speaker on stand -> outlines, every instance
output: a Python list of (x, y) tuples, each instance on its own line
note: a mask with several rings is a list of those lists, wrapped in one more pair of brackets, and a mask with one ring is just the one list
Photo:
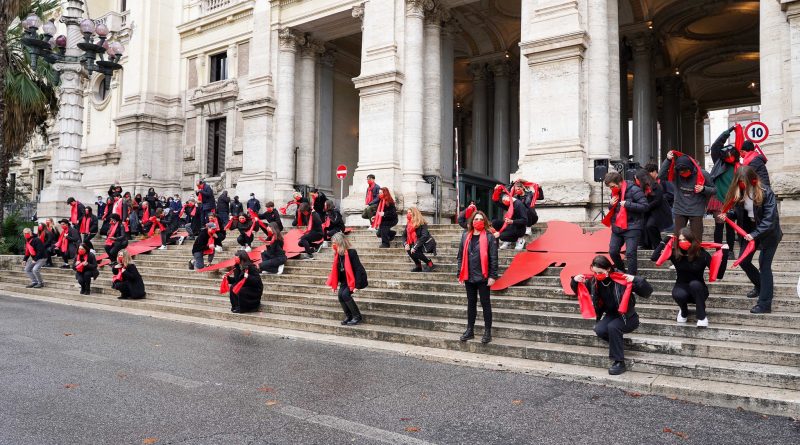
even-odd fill
[(592, 220), (593, 222), (599, 218), (602, 220), (605, 216), (604, 207), (605, 207), (604, 200), (604, 186), (602, 183), (605, 177), (609, 170), (609, 159), (595, 159), (593, 167), (594, 175), (594, 181), (601, 184), (601, 206), (599, 211)]

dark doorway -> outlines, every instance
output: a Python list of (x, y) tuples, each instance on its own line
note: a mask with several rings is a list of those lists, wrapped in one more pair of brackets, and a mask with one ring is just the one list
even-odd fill
[(208, 121), (208, 135), (207, 158), (207, 174), (211, 176), (218, 176), (225, 170), (225, 151), (226, 129), (226, 119), (222, 118)]

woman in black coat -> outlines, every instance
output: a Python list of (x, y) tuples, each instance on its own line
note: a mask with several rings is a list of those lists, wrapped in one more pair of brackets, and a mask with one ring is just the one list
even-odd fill
[[(228, 225), (225, 226), (225, 230), (230, 230), (234, 229), (238, 230), (239, 234), (237, 237), (237, 242), (240, 248), (248, 252), (251, 250), (251, 246), (255, 238), (255, 235), (259, 228), (259, 225), (257, 221), (255, 222), (243, 214), (240, 214), (239, 216), (229, 221)], [(251, 229), (252, 227), (252, 232), (248, 233)]]
[(268, 224), (272, 223), (276, 223), (278, 228), (282, 232), (284, 228), (279, 211), (276, 209), (273, 201), (268, 201), (265, 206), (265, 210), (263, 213), (259, 214), (259, 218), (266, 221)]
[(406, 217), (407, 221), (404, 240), (404, 247), (407, 253), (416, 266), (410, 272), (432, 272), (434, 268), (434, 264), (426, 255), (426, 253), (435, 253), (436, 249), (436, 243), (433, 237), (429, 234), (427, 223), (420, 211), (415, 207), (411, 207), (407, 212)]
[[(504, 249), (508, 248), (515, 242), (515, 250), (522, 250), (524, 247), (524, 238), (528, 221), (528, 210), (523, 201), (512, 197), (505, 193), (500, 199), (500, 204), (503, 209), (503, 215), (492, 222), (495, 232), (493, 236), (503, 242), (499, 248)], [(511, 207), (511, 212), (508, 211)]]
[(304, 232), (298, 242), (298, 246), (305, 249), (305, 259), (314, 259), (313, 255), (317, 249), (315, 247), (323, 238), (322, 222), (317, 213), (313, 212), (309, 203), (305, 202), (301, 203), (296, 214), (296, 218), (293, 224), (299, 228), (304, 227)]
[(156, 209), (160, 207), (158, 196), (153, 187), (149, 188), (144, 200), (148, 203), (151, 213), (152, 214)]
[(44, 224), (39, 224), (39, 238), (44, 244), (46, 255), (46, 267), (53, 267), (52, 257), (55, 253), (55, 243), (59, 235), (52, 218), (47, 218)]
[(77, 250), (77, 248), (81, 241), (81, 237), (78, 228), (66, 219), (62, 219), (60, 222), (61, 231), (55, 245), (64, 263), (60, 268), (69, 269), (69, 261), (75, 257)]
[(351, 248), (351, 243), (342, 231), (333, 236), (332, 241), (334, 253), (332, 268), (326, 283), (337, 295), (346, 318), (341, 321), (341, 325), (357, 325), (363, 321), (363, 317), (353, 297), (357, 289), (365, 289), (368, 284), (367, 273), (361, 262), (355, 249)]
[[(571, 287), (574, 292), (579, 293), (579, 286), (586, 286), (591, 298), (597, 321), (594, 328), (596, 335), (602, 339), (609, 342), (609, 356), (613, 363), (609, 370), (609, 375), (618, 375), (626, 372), (626, 366), (624, 360), (623, 335), (634, 331), (639, 325), (639, 317), (635, 309), (636, 303), (634, 293), (643, 297), (649, 297), (653, 291), (652, 287), (643, 277), (624, 274), (616, 272), (610, 260), (602, 255), (598, 255), (592, 260), (591, 269), (595, 276), (587, 277), (578, 274), (571, 279)], [(627, 283), (632, 283), (630, 297), (626, 302), (625, 297)], [(626, 283), (624, 286), (619, 281)]]
[(111, 221), (105, 243), (105, 249), (109, 259), (114, 264), (118, 255), (118, 253), (128, 245), (128, 237), (125, 231), (124, 226), (120, 217), (118, 214), (111, 214)]
[(79, 246), (75, 260), (73, 264), (73, 269), (76, 273), (76, 278), (81, 287), (80, 293), (83, 295), (89, 295), (90, 293), (91, 281), (99, 275), (97, 267), (97, 263), (95, 255), (91, 252), (87, 243), (84, 243)]
[(381, 243), (380, 248), (390, 248), (390, 242), (396, 237), (396, 232), (390, 229), (398, 224), (398, 217), (395, 202), (388, 188), (382, 187), (378, 194), (379, 201), (375, 216), (371, 227), (377, 231), (377, 237), (381, 238)]
[(467, 327), (460, 339), (463, 342), (474, 338), (474, 326), (477, 313), (477, 303), (479, 295), (483, 312), (485, 329), (481, 341), (484, 345), (491, 341), (492, 311), (490, 301), (490, 288), (498, 277), (498, 247), (496, 239), (489, 231), (488, 218), (482, 211), (476, 211), (467, 223), (467, 229), (462, 235), (457, 257), (458, 277), (459, 282), (465, 285), (468, 306), (467, 311)]
[(325, 202), (323, 217), (324, 218), (323, 223), (324, 246), (327, 247), (327, 243), (331, 240), (333, 235), (340, 232), (344, 232), (345, 226), (344, 220), (339, 210), (337, 210), (334, 203), (331, 199)]
[(146, 297), (145, 286), (142, 277), (132, 260), (128, 251), (125, 248), (118, 253), (115, 266), (111, 269), (114, 275), (112, 279), (112, 287), (120, 292), (118, 299), (141, 299)]
[(224, 227), (228, 223), (230, 216), (230, 199), (227, 191), (223, 191), (217, 199), (216, 208), (216, 212), (219, 221), (220, 227)]
[[(261, 303), (261, 298), (263, 291), (263, 283), (259, 273), (259, 269), (251, 262), (247, 253), (243, 251), (237, 251), (235, 258), (235, 264), (231, 275), (227, 276), (229, 287), (229, 294), (231, 305), (231, 311), (235, 313), (242, 313), (254, 311), (258, 309)], [(241, 287), (237, 286), (241, 283)]]
[(647, 202), (647, 209), (644, 215), (644, 219), (643, 232), (640, 241), (640, 245), (646, 249), (655, 249), (661, 241), (661, 232), (672, 225), (672, 217), (671, 210), (661, 187), (643, 168), (636, 172), (634, 183), (644, 192)]
[(279, 275), (283, 273), (284, 268), (287, 258), (283, 247), (284, 245), (283, 236), (278, 228), (277, 224), (273, 222), (268, 225), (266, 233), (267, 234), (266, 249), (261, 254), (261, 262), (259, 266), (262, 273), (277, 274)]
[[(770, 313), (773, 296), (773, 284), (772, 263), (783, 234), (780, 225), (776, 198), (774, 192), (764, 184), (754, 168), (747, 166), (741, 166), (734, 174), (733, 180), (728, 191), (723, 209), (735, 209), (737, 220), (744, 231), (748, 232), (746, 236), (740, 238), (742, 252), (747, 244), (754, 239), (757, 250), (761, 250), (759, 258), (759, 268), (751, 264), (755, 250), (739, 264), (755, 287), (747, 294), (748, 298), (759, 298), (757, 303), (751, 310), (751, 314)], [(725, 211), (722, 211), (719, 219), (724, 220)]]

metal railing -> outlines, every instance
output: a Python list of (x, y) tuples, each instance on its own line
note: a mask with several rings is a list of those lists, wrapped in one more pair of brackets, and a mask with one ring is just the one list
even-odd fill
[(218, 10), (240, 3), (243, 0), (204, 0), (203, 5), (203, 12), (206, 13), (212, 12)]
[(6, 216), (17, 213), (26, 221), (31, 221), (36, 216), (37, 208), (37, 203), (35, 202), (18, 203), (10, 203), (4, 204), (4, 210)]

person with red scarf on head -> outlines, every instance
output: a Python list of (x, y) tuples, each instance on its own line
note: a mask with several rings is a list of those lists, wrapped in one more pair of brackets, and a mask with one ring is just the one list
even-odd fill
[(299, 238), (298, 245), (305, 250), (305, 259), (314, 259), (313, 255), (317, 249), (311, 245), (323, 239), (323, 235), (322, 222), (317, 213), (312, 211), (309, 203), (306, 202), (301, 204), (298, 210), (295, 223), (299, 229), (304, 230), (304, 234)]
[(261, 254), (261, 262), (259, 266), (262, 274), (282, 274), (287, 258), (284, 249), (284, 241), (283, 236), (276, 223), (273, 222), (268, 225), (265, 232), (266, 236), (266, 249)]
[[(365, 202), (366, 207), (362, 213), (362, 218), (367, 220), (371, 223), (376, 212), (379, 202), (379, 193), (381, 188), (375, 181), (375, 175), (369, 174), (367, 177), (367, 182), (368, 186), (366, 191)], [(369, 230), (375, 230), (370, 223)]]
[(646, 249), (656, 249), (661, 241), (661, 232), (670, 228), (673, 224), (672, 219), (671, 209), (664, 195), (663, 189), (652, 177), (645, 169), (638, 169), (635, 175), (634, 184), (644, 192), (647, 203), (647, 209), (643, 216), (643, 229), (640, 240), (640, 246)]
[(465, 209), (459, 213), (457, 218), (457, 222), (459, 226), (466, 230), (467, 226), (469, 220), (472, 216), (477, 210), (477, 206), (475, 204), (472, 200), (469, 205)]
[[(643, 217), (648, 208), (647, 198), (642, 190), (632, 181), (624, 180), (619, 172), (613, 171), (607, 173), (604, 179), (604, 185), (610, 189), (612, 197), (609, 204), (608, 212), (602, 222), (607, 226), (611, 227), (612, 231), (609, 244), (609, 253), (617, 269), (623, 272), (626, 271), (625, 263), (627, 263), (627, 271), (635, 275), (638, 271), (638, 261), (637, 252), (643, 226)], [(621, 256), (621, 249), (624, 243), (626, 260), (623, 264)]]
[(78, 247), (76, 256), (72, 267), (76, 274), (76, 278), (81, 288), (80, 294), (89, 296), (91, 288), (91, 281), (99, 276), (95, 254), (91, 252), (89, 247), (85, 242)]
[(91, 207), (86, 207), (84, 211), (84, 215), (79, 225), (79, 232), (82, 238), (83, 243), (87, 245), (92, 254), (96, 252), (91, 241), (97, 234), (98, 230), (98, 218), (94, 215)]
[[(739, 223), (737, 232), (744, 233), (740, 238), (741, 253), (738, 262), (755, 287), (745, 295), (749, 298), (758, 298), (757, 304), (749, 311), (755, 314), (770, 313), (774, 290), (772, 268), (772, 263), (783, 234), (781, 230), (776, 196), (771, 188), (762, 183), (757, 171), (749, 166), (741, 166), (735, 173), (723, 207), (723, 211), (718, 218), (724, 221), (726, 210), (733, 209), (736, 213), (736, 219)], [(756, 249), (760, 251), (758, 269), (751, 263)], [(748, 252), (747, 247), (752, 241), (756, 248)]]
[(61, 257), (64, 263), (61, 268), (67, 269), (70, 268), (69, 261), (73, 259), (77, 251), (78, 244), (81, 242), (81, 237), (78, 228), (70, 223), (68, 219), (63, 219), (59, 221), (61, 229), (60, 233), (55, 245), (56, 250)]
[(116, 261), (117, 254), (128, 245), (128, 236), (124, 228), (124, 223), (118, 214), (114, 213), (111, 216), (111, 221), (108, 233), (105, 242), (105, 250), (112, 264)]
[(339, 210), (335, 208), (335, 203), (331, 200), (327, 200), (324, 207), (324, 213), (322, 217), (323, 222), (322, 226), (323, 232), (323, 237), (324, 241), (322, 247), (327, 247), (333, 235), (340, 232), (344, 232), (345, 228), (344, 220)]
[(674, 231), (676, 235), (684, 227), (688, 225), (692, 228), (695, 238), (703, 239), (703, 220), (710, 197), (716, 193), (716, 188), (709, 174), (701, 168), (695, 159), (678, 151), (672, 150), (667, 153), (667, 158), (663, 161), (658, 177), (664, 182), (670, 182), (674, 184), (675, 193), (673, 206), (674, 222)]
[(44, 224), (39, 224), (38, 236), (44, 244), (46, 253), (46, 258), (45, 267), (53, 267), (52, 256), (55, 255), (55, 243), (59, 236), (59, 234), (52, 218), (47, 218)]
[(352, 248), (350, 241), (342, 231), (332, 236), (333, 258), (332, 267), (326, 283), (337, 295), (341, 306), (345, 314), (345, 319), (341, 320), (341, 325), (357, 325), (363, 321), (363, 317), (353, 297), (357, 289), (365, 289), (368, 285), (368, 279), (366, 271), (361, 262), (356, 250)]
[(283, 231), (284, 229), (279, 211), (276, 209), (273, 201), (268, 201), (265, 206), (265, 211), (259, 215), (259, 219), (265, 220), (269, 224), (274, 223), (278, 225), (279, 231)]
[(427, 222), (417, 207), (412, 207), (407, 211), (406, 218), (406, 226), (404, 232), (404, 247), (407, 253), (416, 266), (410, 272), (434, 272), (434, 263), (425, 255), (431, 253), (436, 254), (436, 240), (429, 234)]
[[(192, 249), (193, 260), (189, 260), (189, 270), (202, 269), (213, 262), (215, 251), (215, 239), (217, 235), (217, 226), (212, 223), (208, 223), (205, 229), (200, 231), (200, 232), (196, 237)], [(204, 263), (204, 255), (208, 255), (208, 264)]]
[(263, 284), (258, 268), (252, 262), (246, 252), (242, 251), (238, 251), (235, 255), (235, 265), (231, 271), (223, 278), (227, 281), (232, 313), (244, 313), (258, 310), (263, 292)]
[(128, 251), (124, 249), (118, 252), (112, 271), (112, 288), (120, 292), (118, 299), (142, 299), (146, 297), (145, 285), (142, 277), (134, 263)]
[(40, 270), (44, 265), (48, 257), (44, 244), (41, 239), (33, 234), (30, 228), (26, 228), (22, 230), (25, 241), (25, 253), (22, 261), (25, 273), (31, 279), (31, 283), (26, 288), (42, 288), (44, 285)]
[(488, 218), (482, 211), (476, 211), (467, 223), (467, 229), (462, 235), (457, 257), (458, 281), (465, 285), (468, 306), (467, 315), (467, 329), (459, 339), (463, 342), (474, 338), (474, 328), (477, 312), (477, 303), (479, 295), (484, 318), (484, 334), (481, 341), (484, 345), (491, 342), (492, 311), (490, 300), (490, 288), (498, 277), (498, 247), (497, 240), (489, 233)]
[(69, 197), (66, 202), (69, 206), (70, 210), (70, 216), (68, 219), (71, 224), (79, 227), (84, 215), (85, 207), (83, 204), (76, 200), (72, 197)]
[(526, 227), (528, 220), (528, 209), (525, 205), (522, 200), (514, 198), (509, 194), (503, 194), (499, 201), (502, 211), (502, 215), (491, 222), (495, 231), (494, 236), (503, 242), (498, 249), (506, 249), (515, 244), (515, 250), (523, 250), (525, 245), (525, 239)]
[(593, 315), (596, 320), (594, 330), (597, 336), (609, 343), (609, 357), (613, 362), (608, 371), (610, 375), (618, 375), (626, 372), (623, 341), (624, 334), (632, 332), (639, 326), (639, 317), (635, 309), (636, 303), (634, 293), (645, 298), (652, 294), (654, 288), (642, 277), (616, 272), (609, 258), (598, 254), (591, 263), (592, 274), (586, 275), (580, 274), (572, 277), (570, 285), (572, 289), (578, 296), (581, 307), (581, 311), (585, 318)]

